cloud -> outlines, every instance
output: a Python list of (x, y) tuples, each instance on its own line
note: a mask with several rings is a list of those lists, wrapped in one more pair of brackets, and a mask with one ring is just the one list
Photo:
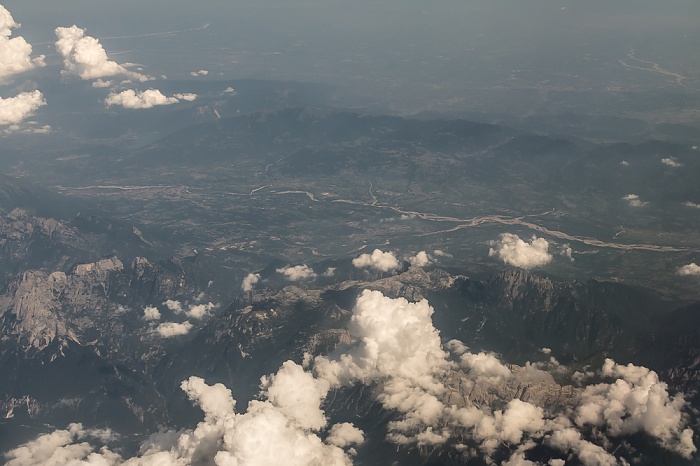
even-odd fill
[(171, 311), (176, 314), (180, 314), (184, 313), (188, 318), (195, 319), (201, 319), (209, 315), (212, 310), (218, 308), (218, 304), (210, 303), (193, 304), (186, 308), (182, 303), (176, 300), (166, 300), (163, 304)]
[(647, 203), (649, 202), (644, 202), (640, 200), (639, 196), (635, 194), (629, 194), (625, 196), (621, 199), (628, 201), (630, 206), (635, 207), (643, 207), (649, 204)]
[(491, 383), (497, 383), (502, 380), (508, 379), (512, 376), (510, 369), (503, 365), (494, 354), (481, 352), (477, 354), (467, 352), (461, 355), (460, 360), (460, 365), (469, 369), (471, 375), (478, 378), (486, 378)]
[(39, 108), (47, 104), (40, 91), (36, 90), (32, 92), (23, 92), (14, 97), (8, 98), (0, 98), (0, 125), (11, 125), (18, 124), (31, 115)]
[(31, 57), (32, 47), (23, 37), (19, 36), (11, 38), (12, 30), (21, 27), (14, 20), (9, 11), (2, 5), (0, 5), (0, 82), (12, 76), (29, 70), (38, 66), (45, 66), (43, 55), (33, 59)]
[(201, 319), (209, 315), (212, 310), (217, 308), (219, 306), (210, 302), (205, 304), (191, 305), (186, 312), (187, 317), (195, 319)]
[(56, 466), (68, 464), (103, 465), (109, 465), (116, 464), (120, 457), (104, 447), (99, 454), (95, 452), (95, 448), (85, 441), (90, 438), (103, 442), (108, 441), (114, 437), (111, 431), (98, 429), (87, 430), (80, 424), (70, 424), (67, 428), (43, 435), (5, 454), (6, 466)]
[(325, 415), (320, 406), (329, 391), (330, 385), (326, 380), (317, 378), (292, 361), (287, 361), (281, 367), (277, 373), (269, 377), (263, 377), (261, 381), (264, 396), (286, 417), (301, 427), (308, 430), (319, 430), (325, 426), (327, 422)]
[[(402, 445), (428, 446), (449, 445), (449, 440), (470, 438), (477, 442), (479, 451), (488, 458), (497, 453), (503, 443), (515, 451), (509, 464), (524, 464), (525, 453), (543, 442), (565, 454), (574, 453), (585, 465), (618, 464), (616, 458), (597, 443), (608, 444), (609, 439), (592, 436), (593, 442), (585, 438), (591, 425), (614, 437), (644, 432), (657, 440), (661, 446), (688, 458), (695, 451), (691, 430), (685, 427), (688, 419), (682, 412), (684, 401), (682, 395), (672, 397), (653, 371), (633, 365), (621, 366), (608, 359), (599, 374), (614, 381), (591, 386), (579, 392), (572, 387), (557, 387), (552, 375), (538, 367), (549, 368), (560, 373), (562, 368), (552, 357), (552, 362), (521, 367), (504, 365), (493, 353), (471, 353), (460, 341), (450, 341), (447, 346), (460, 359), (457, 367), (447, 359), (431, 319), (432, 309), (426, 301), (410, 303), (401, 298), (391, 299), (376, 291), (364, 291), (356, 303), (348, 330), (357, 343), (342, 353), (314, 358), (314, 371), (317, 377), (328, 381), (332, 387), (352, 385), (358, 381), (366, 385), (378, 385), (375, 392), (383, 407), (401, 414), (397, 420), (389, 422), (387, 440)], [(487, 400), (498, 392), (505, 408), (492, 411), (483, 401), (477, 404), (465, 400), (467, 396)], [(558, 391), (561, 401), (552, 406), (549, 394), (551, 390)], [(545, 390), (538, 407), (537, 384), (553, 387)], [(520, 400), (519, 394), (524, 386), (530, 387), (528, 401)], [(504, 398), (507, 388), (512, 389), (510, 399)], [(448, 380), (452, 389), (442, 382)], [(461, 406), (453, 400), (463, 400)]]
[(695, 263), (691, 263), (684, 266), (680, 267), (677, 273), (682, 276), (700, 276), (700, 266), (699, 266)]
[(144, 309), (144, 312), (143, 319), (148, 321), (155, 320), (160, 320), (161, 316), (161, 314), (157, 308), (155, 307), (149, 306)]
[(335, 445), (341, 448), (345, 448), (351, 445), (362, 445), (364, 442), (364, 433), (359, 429), (350, 423), (341, 423), (333, 425), (326, 440), (330, 444)]
[(628, 166), (630, 165), (629, 162), (623, 160), (623, 161), (619, 163), (623, 166)]
[(668, 166), (675, 168), (680, 167), (681, 165), (675, 158), (671, 157), (661, 158), (661, 163)]
[[(488, 464), (531, 466), (538, 465), (527, 459), (528, 453), (543, 445), (586, 466), (629, 464), (637, 454), (624, 440), (626, 436), (644, 433), (661, 446), (689, 459), (696, 452), (682, 394), (672, 397), (655, 372), (641, 366), (621, 365), (607, 358), (601, 370), (590, 375), (601, 381), (581, 389), (557, 384), (546, 368), (558, 371), (562, 368), (553, 358), (551, 364), (505, 365), (494, 353), (471, 353), (463, 343), (452, 339), (444, 349), (432, 319), (433, 309), (426, 300), (415, 302), (384, 296), (381, 292), (364, 290), (357, 300), (347, 329), (355, 342), (329, 355), (305, 358), (304, 366), (287, 360), (276, 373), (262, 378), (259, 396), (248, 404), (246, 413), (235, 412), (236, 402), (228, 388), (221, 384), (209, 385), (201, 378), (189, 377), (180, 386), (205, 415), (195, 429), (157, 433), (142, 443), (139, 456), (125, 461), (104, 446), (98, 452), (93, 443), (108, 443), (109, 432), (94, 440), (60, 430), (9, 451), (7, 458), (28, 457), (28, 452), (43, 451), (33, 463), (16, 462), (10, 465), (51, 464), (46, 458), (67, 458), (104, 465), (144, 466), (149, 465), (214, 464), (218, 466), (305, 465), (350, 465), (355, 446), (364, 443), (364, 433), (349, 422), (330, 426), (322, 406), (332, 389), (361, 384), (372, 388), (364, 392), (375, 399), (391, 413), (385, 439), (400, 446), (455, 449), (450, 453), (458, 463), (479, 456)], [(563, 461), (552, 458), (547, 465), (561, 466)]]
[(328, 267), (323, 273), (322, 275), (325, 277), (330, 277), (334, 276), (337, 269), (336, 267)]
[(684, 205), (690, 207), (698, 209), (700, 209), (700, 204), (689, 201), (688, 201), (684, 203)]
[(436, 375), (443, 373), (450, 365), (440, 340), (439, 333), (432, 324), (431, 317), (434, 311), (425, 299), (414, 304), (402, 298), (391, 299), (376, 291), (364, 290), (356, 302), (348, 329), (349, 333), (357, 340), (357, 344), (344, 353), (333, 357), (320, 356), (314, 359), (314, 371), (317, 377), (328, 381), (332, 388), (349, 385), (359, 381), (366, 385), (378, 382), (380, 386), (377, 398), (386, 409), (395, 410), (404, 415), (389, 424), (390, 431), (387, 438), (398, 444), (433, 444), (445, 442), (446, 438), (437, 431), (424, 429), (437, 423), (444, 408), (438, 397), (445, 389), (442, 383), (436, 380)]
[(209, 72), (210, 71), (201, 69), (195, 72), (190, 72), (191, 76), (205, 76), (209, 74)]
[(113, 76), (122, 75), (134, 80), (143, 82), (149, 80), (147, 76), (130, 71), (125, 67), (109, 59), (103, 47), (96, 38), (85, 35), (85, 30), (74, 25), (70, 27), (59, 27), (55, 29), (57, 40), (55, 44), (56, 49), (63, 59), (64, 67), (63, 74), (77, 76), (84, 80), (90, 80)]
[(259, 282), (260, 278), (259, 274), (250, 273), (243, 279), (241, 287), (244, 293), (251, 292), (256, 284)]
[(282, 268), (276, 269), (276, 272), (284, 275), (288, 280), (293, 281), (298, 281), (308, 279), (312, 279), (318, 276), (317, 275), (312, 268), (306, 265), (297, 265), (295, 266), (289, 266)]
[(433, 251), (433, 253), (434, 255), (442, 257), (446, 257), (450, 258), (453, 257), (452, 255), (443, 251), (439, 249), (437, 249)]
[(94, 88), (106, 88), (111, 86), (112, 85), (112, 81), (106, 80), (108, 81), (103, 81), (102, 79), (98, 79), (90, 85)]
[(522, 240), (517, 235), (508, 233), (500, 234), (500, 240), (489, 242), (493, 247), (489, 249), (489, 257), (498, 257), (506, 264), (525, 269), (528, 269), (548, 264), (552, 260), (553, 256), (548, 253), (549, 244), (544, 238), (538, 238), (534, 235), (529, 243)]
[(191, 93), (178, 93), (173, 96), (177, 99), (186, 101), (191, 102), (197, 99), (197, 94)]
[(606, 359), (601, 372), (603, 376), (617, 379), (612, 383), (602, 383), (586, 387), (581, 396), (581, 400), (575, 415), (575, 423), (580, 426), (590, 425), (604, 430), (613, 437), (619, 437), (644, 432), (658, 440), (663, 447), (674, 451), (688, 459), (697, 449), (692, 443), (692, 431), (684, 428), (686, 421), (682, 412), (685, 402), (682, 394), (672, 398), (668, 393), (666, 384), (660, 381), (656, 373), (644, 367), (629, 364), (625, 366), (616, 363), (610, 359)]
[(566, 257), (573, 263), (575, 259), (572, 256), (573, 251), (569, 244), (565, 244), (561, 246), (560, 255)]
[(31, 121), (24, 125), (15, 124), (9, 125), (5, 130), (4, 128), (3, 133), (12, 133), (35, 134), (50, 134), (53, 130), (50, 125), (44, 125), (40, 126), (35, 122)]
[(148, 109), (157, 106), (169, 105), (180, 102), (177, 97), (168, 97), (164, 95), (157, 89), (149, 89), (145, 91), (139, 92), (131, 89), (127, 89), (117, 94), (112, 92), (105, 100), (106, 106), (118, 105), (128, 109)]
[(156, 328), (156, 332), (162, 337), (167, 338), (184, 335), (188, 333), (193, 327), (190, 322), (186, 321), (187, 322), (181, 323), (170, 322), (162, 323)]
[(184, 312), (183, 304), (176, 300), (169, 300), (171, 299), (164, 301), (163, 303), (168, 309), (176, 314), (180, 314), (180, 313)]
[[(327, 429), (326, 420), (320, 406), (327, 394), (327, 383), (316, 379), (299, 365), (288, 360), (275, 375), (262, 379), (264, 389), (259, 399), (249, 402), (246, 413), (235, 413), (236, 402), (228, 388), (221, 384), (209, 385), (200, 377), (191, 377), (181, 383), (181, 388), (204, 413), (204, 419), (193, 429), (186, 429), (179, 432), (170, 431), (155, 434), (142, 443), (139, 456), (125, 460), (104, 447), (99, 453), (88, 442), (74, 443), (84, 437), (73, 424), (68, 431), (57, 431), (16, 448), (8, 453), (12, 466), (80, 464), (139, 466), (163, 465), (210, 464), (220, 466), (270, 466), (282, 464), (292, 466), (351, 466), (351, 461), (347, 453), (339, 445), (347, 446), (362, 443), (363, 433), (349, 424), (331, 426), (327, 442), (321, 439), (317, 433)], [(104, 435), (100, 440), (107, 441)]]
[(408, 259), (411, 265), (411, 266), (420, 268), (425, 267), (431, 263), (431, 259), (425, 251), (421, 251), (416, 254)]
[(375, 249), (371, 254), (362, 254), (352, 260), (352, 264), (357, 268), (372, 268), (382, 272), (386, 272), (397, 269), (401, 266), (399, 262), (392, 252), (384, 252), (379, 249)]
[(337, 360), (321, 357), (315, 359), (315, 369), (317, 374), (330, 382), (332, 386), (341, 386), (355, 380), (365, 381), (389, 376), (406, 379), (419, 384), (433, 385), (432, 373), (447, 365), (446, 358), (447, 354), (442, 348), (438, 332), (432, 325), (431, 317), (434, 311), (425, 299), (414, 304), (402, 298), (392, 299), (384, 296), (381, 292), (364, 290), (356, 302), (348, 329), (351, 335), (360, 342)]
[(228, 94), (236, 95), (237, 93), (235, 89), (229, 86), (223, 92), (223, 93)]

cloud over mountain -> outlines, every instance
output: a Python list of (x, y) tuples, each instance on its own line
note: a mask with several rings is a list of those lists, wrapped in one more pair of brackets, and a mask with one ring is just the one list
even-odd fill
[(276, 272), (284, 275), (288, 280), (293, 281), (298, 281), (306, 279), (311, 279), (316, 277), (317, 275), (312, 268), (304, 264), (301, 265), (291, 266), (276, 269)]
[(412, 256), (408, 259), (411, 265), (412, 266), (421, 268), (431, 264), (431, 260), (428, 254), (424, 251), (420, 251), (414, 256)]
[(258, 398), (250, 402), (245, 413), (236, 412), (236, 402), (228, 388), (221, 384), (209, 385), (200, 377), (189, 377), (180, 387), (203, 412), (203, 420), (193, 429), (156, 433), (143, 442), (138, 456), (126, 460), (108, 448), (111, 432), (89, 434), (77, 424), (42, 436), (11, 451), (6, 456), (11, 466), (46, 464), (47, 458), (66, 458), (79, 464), (122, 465), (128, 466), (145, 465), (215, 464), (219, 466), (305, 465), (351, 465), (355, 446), (364, 444), (366, 434), (349, 422), (330, 425), (324, 407), (330, 391), (359, 384), (372, 387), (370, 394), (388, 411), (396, 414), (386, 424), (386, 440), (400, 446), (438, 448), (451, 451), (451, 458), (483, 458), (487, 464), (539, 466), (528, 458), (534, 450), (545, 448), (556, 453), (548, 465), (561, 466), (557, 456), (575, 458), (586, 466), (629, 464), (636, 451), (623, 440), (631, 435), (644, 434), (660, 446), (689, 459), (696, 451), (682, 393), (672, 397), (655, 372), (641, 366), (621, 365), (607, 359), (599, 372), (589, 371), (587, 376), (598, 381), (583, 388), (556, 384), (551, 371), (563, 376), (569, 372), (554, 360), (522, 366), (504, 364), (494, 353), (474, 352), (455, 339), (444, 346), (432, 321), (433, 309), (426, 300), (415, 302), (384, 296), (381, 292), (365, 290), (357, 300), (347, 327), (354, 343), (330, 355), (305, 358), (304, 366), (291, 361), (284, 362), (276, 373), (262, 378)]
[(187, 321), (183, 323), (168, 322), (162, 323), (156, 328), (156, 332), (162, 337), (167, 338), (184, 335), (188, 333), (193, 327), (191, 323)]
[(260, 274), (250, 273), (243, 279), (242, 283), (241, 288), (243, 292), (249, 292), (253, 290), (254, 286), (258, 283), (260, 279)]
[(552, 254), (548, 253), (549, 243), (543, 238), (537, 238), (534, 234), (529, 243), (523, 240), (517, 235), (509, 233), (500, 234), (500, 240), (490, 242), (489, 257), (496, 257), (502, 260), (506, 264), (525, 269), (528, 269), (548, 264), (552, 259)]
[(362, 254), (352, 260), (352, 264), (357, 268), (371, 268), (382, 272), (386, 272), (400, 268), (400, 263), (394, 254), (390, 252), (384, 252), (379, 249), (375, 249), (371, 254)]

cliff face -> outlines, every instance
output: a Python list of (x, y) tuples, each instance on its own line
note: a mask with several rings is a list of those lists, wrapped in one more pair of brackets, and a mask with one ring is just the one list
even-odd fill
[[(191, 296), (195, 294), (195, 286), (187, 280), (185, 272), (176, 268), (171, 262), (165, 266), (152, 263), (138, 256), (129, 266), (125, 266), (116, 256), (94, 262), (78, 264), (68, 273), (57, 271), (48, 274), (39, 270), (31, 270), (23, 273), (9, 285), (6, 293), (0, 297), (0, 321), (4, 341), (16, 337), (18, 350), (44, 351), (52, 341), (71, 341), (83, 345), (102, 345), (107, 342), (120, 347), (125, 335), (114, 331), (136, 326), (145, 306), (159, 303), (178, 296)], [(96, 342), (90, 343), (98, 335)]]
[[(157, 264), (140, 257), (126, 266), (116, 255), (93, 262), (78, 264), (68, 272), (26, 271), (14, 279), (0, 298), (0, 372), (5, 375), (0, 382), (0, 418), (24, 420), (33, 419), (78, 419), (88, 423), (113, 418), (126, 429), (142, 428), (163, 421), (166, 414), (161, 395), (155, 390), (150, 370), (163, 356), (162, 346), (153, 335), (154, 328), (142, 319), (144, 306), (162, 306), (164, 300), (196, 295), (196, 287), (176, 262)], [(45, 384), (51, 380), (51, 389)]]
[(88, 240), (82, 236), (78, 230), (65, 221), (52, 218), (45, 218), (34, 214), (27, 209), (17, 208), (5, 213), (0, 207), (0, 271), (9, 274), (32, 268), (42, 268), (46, 266), (61, 270), (71, 261), (89, 257), (84, 251), (91, 249)]

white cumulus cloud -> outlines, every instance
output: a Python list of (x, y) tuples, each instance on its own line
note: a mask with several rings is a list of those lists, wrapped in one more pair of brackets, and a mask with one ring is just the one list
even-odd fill
[(249, 273), (242, 281), (241, 289), (245, 292), (251, 292), (256, 284), (260, 281), (260, 275), (253, 273)]
[(191, 76), (205, 76), (209, 74), (209, 72), (210, 71), (201, 69), (195, 72), (190, 72)]
[(156, 320), (160, 320), (161, 316), (161, 314), (157, 308), (152, 306), (149, 306), (144, 309), (144, 312), (143, 319), (149, 321)]
[(529, 243), (522, 240), (519, 236), (509, 233), (500, 234), (500, 240), (490, 242), (489, 256), (499, 258), (506, 264), (525, 269), (546, 265), (551, 261), (553, 256), (548, 252), (549, 244), (544, 238), (538, 238), (533, 235)]
[(390, 252), (384, 252), (379, 249), (375, 249), (371, 254), (362, 254), (352, 260), (352, 264), (357, 268), (372, 268), (382, 272), (386, 272), (398, 269), (401, 265), (394, 254)]
[(408, 259), (411, 265), (411, 266), (420, 268), (425, 267), (431, 264), (431, 260), (428, 254), (424, 251), (420, 251), (414, 256), (413, 256)]
[(184, 310), (182, 303), (176, 300), (171, 300), (169, 299), (163, 302), (163, 303), (168, 309), (176, 314), (181, 314)]
[(613, 437), (645, 432), (658, 440), (661, 445), (687, 458), (697, 450), (692, 441), (692, 430), (684, 428), (686, 421), (682, 412), (685, 402), (682, 394), (672, 398), (668, 393), (666, 384), (660, 381), (656, 373), (644, 367), (631, 365), (620, 365), (607, 358), (600, 373), (606, 377), (612, 377), (616, 379), (614, 383), (602, 383), (586, 387), (582, 394), (580, 403), (576, 411), (575, 421), (578, 426), (590, 425), (603, 429)]
[(316, 277), (317, 275), (312, 268), (306, 265), (302, 264), (303, 265), (289, 266), (277, 269), (276, 268), (276, 272), (284, 275), (288, 280), (293, 281), (298, 281), (306, 279), (311, 279)]
[(43, 95), (40, 91), (36, 90), (32, 92), (23, 92), (14, 97), (6, 98), (0, 98), (0, 125), (15, 125), (21, 122), (25, 119), (33, 114), (37, 109), (46, 104)]
[[(354, 343), (328, 356), (306, 357), (303, 365), (287, 360), (275, 374), (262, 378), (258, 397), (249, 403), (246, 413), (236, 413), (236, 401), (223, 384), (208, 385), (202, 378), (190, 377), (180, 387), (204, 411), (204, 419), (193, 429), (163, 432), (152, 436), (142, 444), (139, 456), (125, 460), (107, 448), (109, 435), (91, 439), (74, 427), (42, 436), (7, 453), (10, 460), (29, 458), (33, 461), (9, 463), (13, 466), (50, 463), (46, 458), (67, 458), (75, 464), (121, 465), (126, 466), (206, 464), (221, 466), (301, 465), (322, 466), (350, 466), (355, 446), (365, 442), (365, 434), (349, 422), (330, 426), (323, 405), (332, 389), (361, 384), (372, 388), (364, 392), (378, 401), (385, 410), (392, 412), (385, 439), (399, 446), (454, 449), (453, 455), (463, 455), (465, 461), (478, 456), (488, 464), (539, 466), (526, 458), (539, 445), (545, 445), (570, 461), (589, 466), (628, 464), (637, 453), (625, 447), (625, 436), (644, 433), (659, 445), (689, 459), (696, 451), (682, 394), (671, 396), (655, 372), (640, 366), (618, 364), (608, 358), (599, 372), (590, 374), (601, 382), (582, 388), (557, 385), (551, 374), (540, 368), (562, 369), (558, 363), (547, 364), (505, 365), (494, 353), (471, 353), (463, 343), (453, 339), (443, 348), (438, 330), (432, 324), (433, 309), (426, 300), (415, 302), (384, 296), (381, 292), (365, 290), (356, 301), (348, 328)], [(538, 384), (545, 384), (544, 396), (537, 396)], [(548, 466), (561, 466), (563, 461), (552, 459)], [(94, 445), (99, 440), (105, 446), (99, 450)]]
[(157, 89), (150, 89), (139, 92), (131, 89), (127, 89), (119, 93), (111, 93), (105, 100), (105, 104), (108, 106), (118, 105), (128, 109), (148, 109), (157, 106), (169, 105), (180, 102), (176, 97), (168, 97), (164, 95)]
[(700, 276), (700, 266), (693, 262), (693, 263), (688, 264), (681, 267), (679, 269), (677, 273), (682, 276)]
[(201, 319), (209, 315), (213, 309), (217, 309), (218, 305), (210, 302), (205, 304), (190, 305), (186, 313), (187, 317), (195, 319)]
[(354, 380), (367, 380), (390, 376), (407, 379), (418, 384), (433, 385), (432, 376), (433, 372), (445, 367), (447, 353), (442, 349), (438, 331), (432, 325), (431, 317), (434, 311), (427, 300), (412, 303), (402, 298), (393, 299), (384, 296), (381, 292), (364, 290), (357, 301), (347, 330), (361, 342), (349, 351), (339, 361), (321, 357), (316, 359), (316, 371), (333, 386), (340, 386)]
[(57, 40), (55, 44), (56, 49), (63, 59), (64, 67), (63, 74), (78, 76), (84, 80), (95, 80), (101, 78), (120, 75), (142, 82), (149, 80), (147, 76), (130, 71), (125, 67), (109, 59), (105, 50), (96, 38), (85, 34), (85, 30), (74, 25), (70, 27), (59, 27), (55, 29)]
[(442, 250), (438, 249), (435, 249), (433, 252), (434, 255), (442, 257), (446, 257), (450, 258), (454, 257), (451, 254), (447, 253)]
[(106, 448), (101, 450), (99, 454), (94, 452), (95, 448), (86, 441), (90, 438), (108, 442), (114, 435), (108, 430), (87, 430), (80, 424), (71, 424), (66, 428), (45, 434), (19, 447), (12, 450), (6, 454), (6, 466), (55, 466), (72, 464), (116, 465), (120, 457)]
[(326, 441), (330, 444), (335, 445), (341, 448), (344, 448), (351, 445), (360, 445), (364, 443), (364, 434), (361, 430), (357, 428), (351, 423), (340, 423), (332, 426), (332, 427)]
[(31, 59), (32, 46), (21, 36), (11, 37), (13, 29), (19, 28), (19, 24), (17, 24), (8, 10), (2, 5), (0, 5), (0, 82), (12, 76), (26, 71), (38, 66), (44, 66), (44, 55)]
[(179, 323), (171, 322), (161, 323), (156, 329), (156, 331), (161, 337), (168, 338), (187, 334), (191, 330), (193, 326), (190, 322), (187, 321), (183, 323)]
[(147, 81), (148, 77), (128, 70), (126, 67), (108, 59), (105, 50), (96, 38), (85, 35), (85, 30), (74, 25), (68, 28), (60, 26), (54, 30), (57, 37), (56, 50), (62, 56), (64, 63), (64, 74), (79, 76), (81, 79), (88, 80), (120, 75), (140, 81)]

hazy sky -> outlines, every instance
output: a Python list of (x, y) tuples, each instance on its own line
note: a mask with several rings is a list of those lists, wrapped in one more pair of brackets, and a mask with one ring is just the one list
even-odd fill
[[(7, 0), (2, 3), (23, 26), (16, 31), (34, 45), (35, 52), (46, 54), (48, 65), (59, 62), (53, 46), (55, 27), (75, 24), (101, 40), (110, 57), (121, 62), (140, 63), (149, 74), (185, 79), (192, 70), (210, 70), (207, 79), (249, 78), (330, 83), (341, 86), (366, 99), (386, 100), (390, 107), (408, 110), (413, 100), (429, 107), (431, 99), (445, 104), (452, 98), (459, 98), (462, 89), (494, 87), (538, 87), (544, 82), (553, 89), (572, 89), (623, 87), (629, 74), (618, 62), (634, 47), (638, 57), (655, 62), (684, 75), (699, 75), (700, 65), (696, 44), (700, 43), (700, 3), (692, 0), (676, 0), (668, 2), (629, 0), (529, 0), (469, 0), (429, 2), (408, 0), (366, 1), (362, 0), (250, 1), (207, 0), (196, 2), (173, 0), (134, 1), (56, 0)], [(658, 76), (642, 76), (640, 86), (663, 87), (667, 83)], [(167, 35), (149, 34), (198, 28), (209, 23), (206, 29)], [(133, 35), (141, 37), (108, 38)]]

